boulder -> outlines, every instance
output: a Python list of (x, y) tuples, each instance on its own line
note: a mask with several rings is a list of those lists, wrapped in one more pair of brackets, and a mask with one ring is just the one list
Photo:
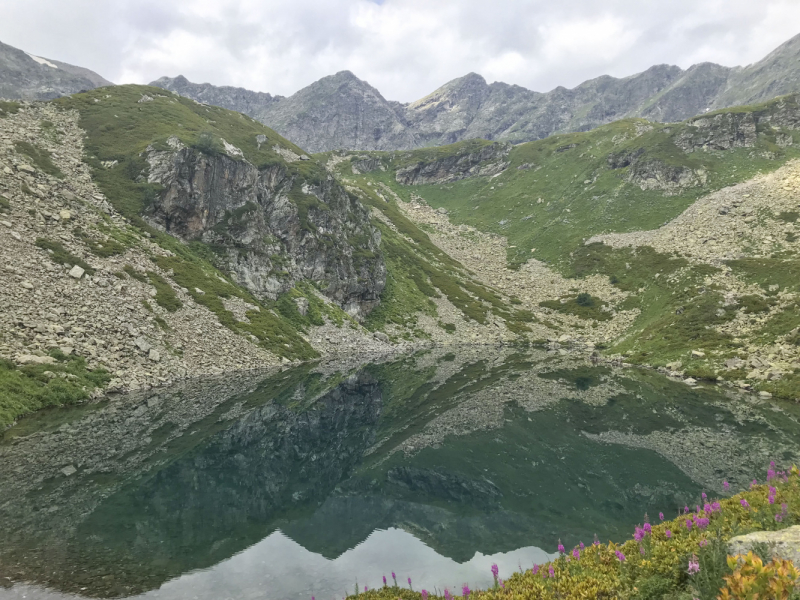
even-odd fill
[(729, 542), (729, 553), (735, 556), (747, 554), (755, 545), (765, 544), (769, 549), (773, 557), (791, 560), (796, 566), (800, 568), (800, 524), (778, 531), (766, 531), (756, 532), (732, 538)]
[(82, 267), (76, 265), (72, 267), (72, 268), (69, 272), (69, 276), (75, 279), (79, 279), (84, 275), (85, 271)]

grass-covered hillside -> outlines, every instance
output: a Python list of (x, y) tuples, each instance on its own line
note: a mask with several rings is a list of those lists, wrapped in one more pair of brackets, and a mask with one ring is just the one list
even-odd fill
[[(796, 287), (793, 276), (798, 266), (796, 165), (800, 107), (797, 96), (787, 96), (762, 105), (719, 111), (678, 124), (660, 124), (637, 120), (618, 121), (589, 132), (561, 135), (508, 148), (479, 141), (407, 152), (339, 154), (337, 167), (340, 179), (364, 189), (383, 190), (378, 208), (412, 215), (419, 206), (429, 206), (435, 216), (416, 224), (446, 240), (454, 231), (442, 221), (507, 239), (505, 265), (523, 281), (531, 258), (539, 263), (536, 277), (525, 279), (533, 307), (534, 319), (543, 320), (539, 308), (551, 315), (572, 315), (571, 328), (609, 332), (593, 339), (610, 354), (623, 354), (629, 362), (652, 364), (698, 379), (732, 379), (787, 398), (800, 398), (795, 372), (800, 366)], [(536, 289), (562, 280), (570, 281), (552, 298), (536, 298)], [(482, 279), (490, 288), (514, 276), (489, 274)], [(614, 328), (605, 324), (611, 316), (626, 314), (628, 320)], [(614, 300), (601, 282), (618, 293)]]

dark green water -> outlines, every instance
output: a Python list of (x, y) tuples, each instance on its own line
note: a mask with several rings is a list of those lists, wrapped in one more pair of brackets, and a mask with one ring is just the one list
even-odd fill
[(264, 375), (206, 380), (119, 398), (110, 403), (38, 414), (6, 432), (0, 448), (0, 599), (101, 597), (219, 600), (227, 598), (340, 598), (357, 584), (375, 587), (394, 570), (403, 586), (409, 576), (415, 589), (490, 585), (490, 564), (500, 564), (501, 576), (547, 559), (559, 543), (627, 538), (646, 513), (673, 516), (685, 503), (694, 504), (702, 491), (721, 495), (723, 478), (736, 490), (763, 474), (768, 460), (793, 461), (800, 455), (800, 426), (795, 408), (713, 388), (693, 389), (654, 373), (596, 367), (576, 358), (498, 349), (482, 352), (433, 351), (397, 360), (363, 364), (320, 364)]

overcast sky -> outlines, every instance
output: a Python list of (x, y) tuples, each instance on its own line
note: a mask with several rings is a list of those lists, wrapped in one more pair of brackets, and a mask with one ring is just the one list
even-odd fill
[(376, 87), (390, 100), (409, 101), (422, 97), (449, 80), (473, 71), (490, 81), (504, 81), (542, 92), (562, 84), (570, 88), (589, 78), (605, 74), (626, 76), (663, 62), (686, 67), (706, 60), (729, 66), (752, 63), (800, 31), (800, 0), (179, 0), (1, 0), (0, 41), (35, 54), (90, 68), (116, 83), (147, 83), (161, 76), (183, 74), (192, 81), (238, 86), (287, 96), (323, 76), (347, 69)]

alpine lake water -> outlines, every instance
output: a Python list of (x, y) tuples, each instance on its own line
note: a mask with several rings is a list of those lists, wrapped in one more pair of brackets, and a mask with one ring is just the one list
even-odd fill
[(501, 578), (550, 559), (559, 544), (627, 539), (646, 515), (674, 517), (684, 505), (695, 506), (702, 491), (721, 497), (723, 479), (736, 491), (764, 474), (768, 461), (796, 462), (800, 455), (800, 412), (797, 407), (710, 385), (693, 388), (652, 371), (594, 366), (584, 357), (508, 348), (437, 350), (365, 362), (323, 362), (266, 373), (190, 381), (177, 386), (117, 397), (109, 402), (37, 413), (5, 432), (0, 447), (0, 599), (132, 598), (161, 600), (336, 599), (356, 590), (394, 584), (432, 590), (490, 587), (492, 564), (498, 564)]

